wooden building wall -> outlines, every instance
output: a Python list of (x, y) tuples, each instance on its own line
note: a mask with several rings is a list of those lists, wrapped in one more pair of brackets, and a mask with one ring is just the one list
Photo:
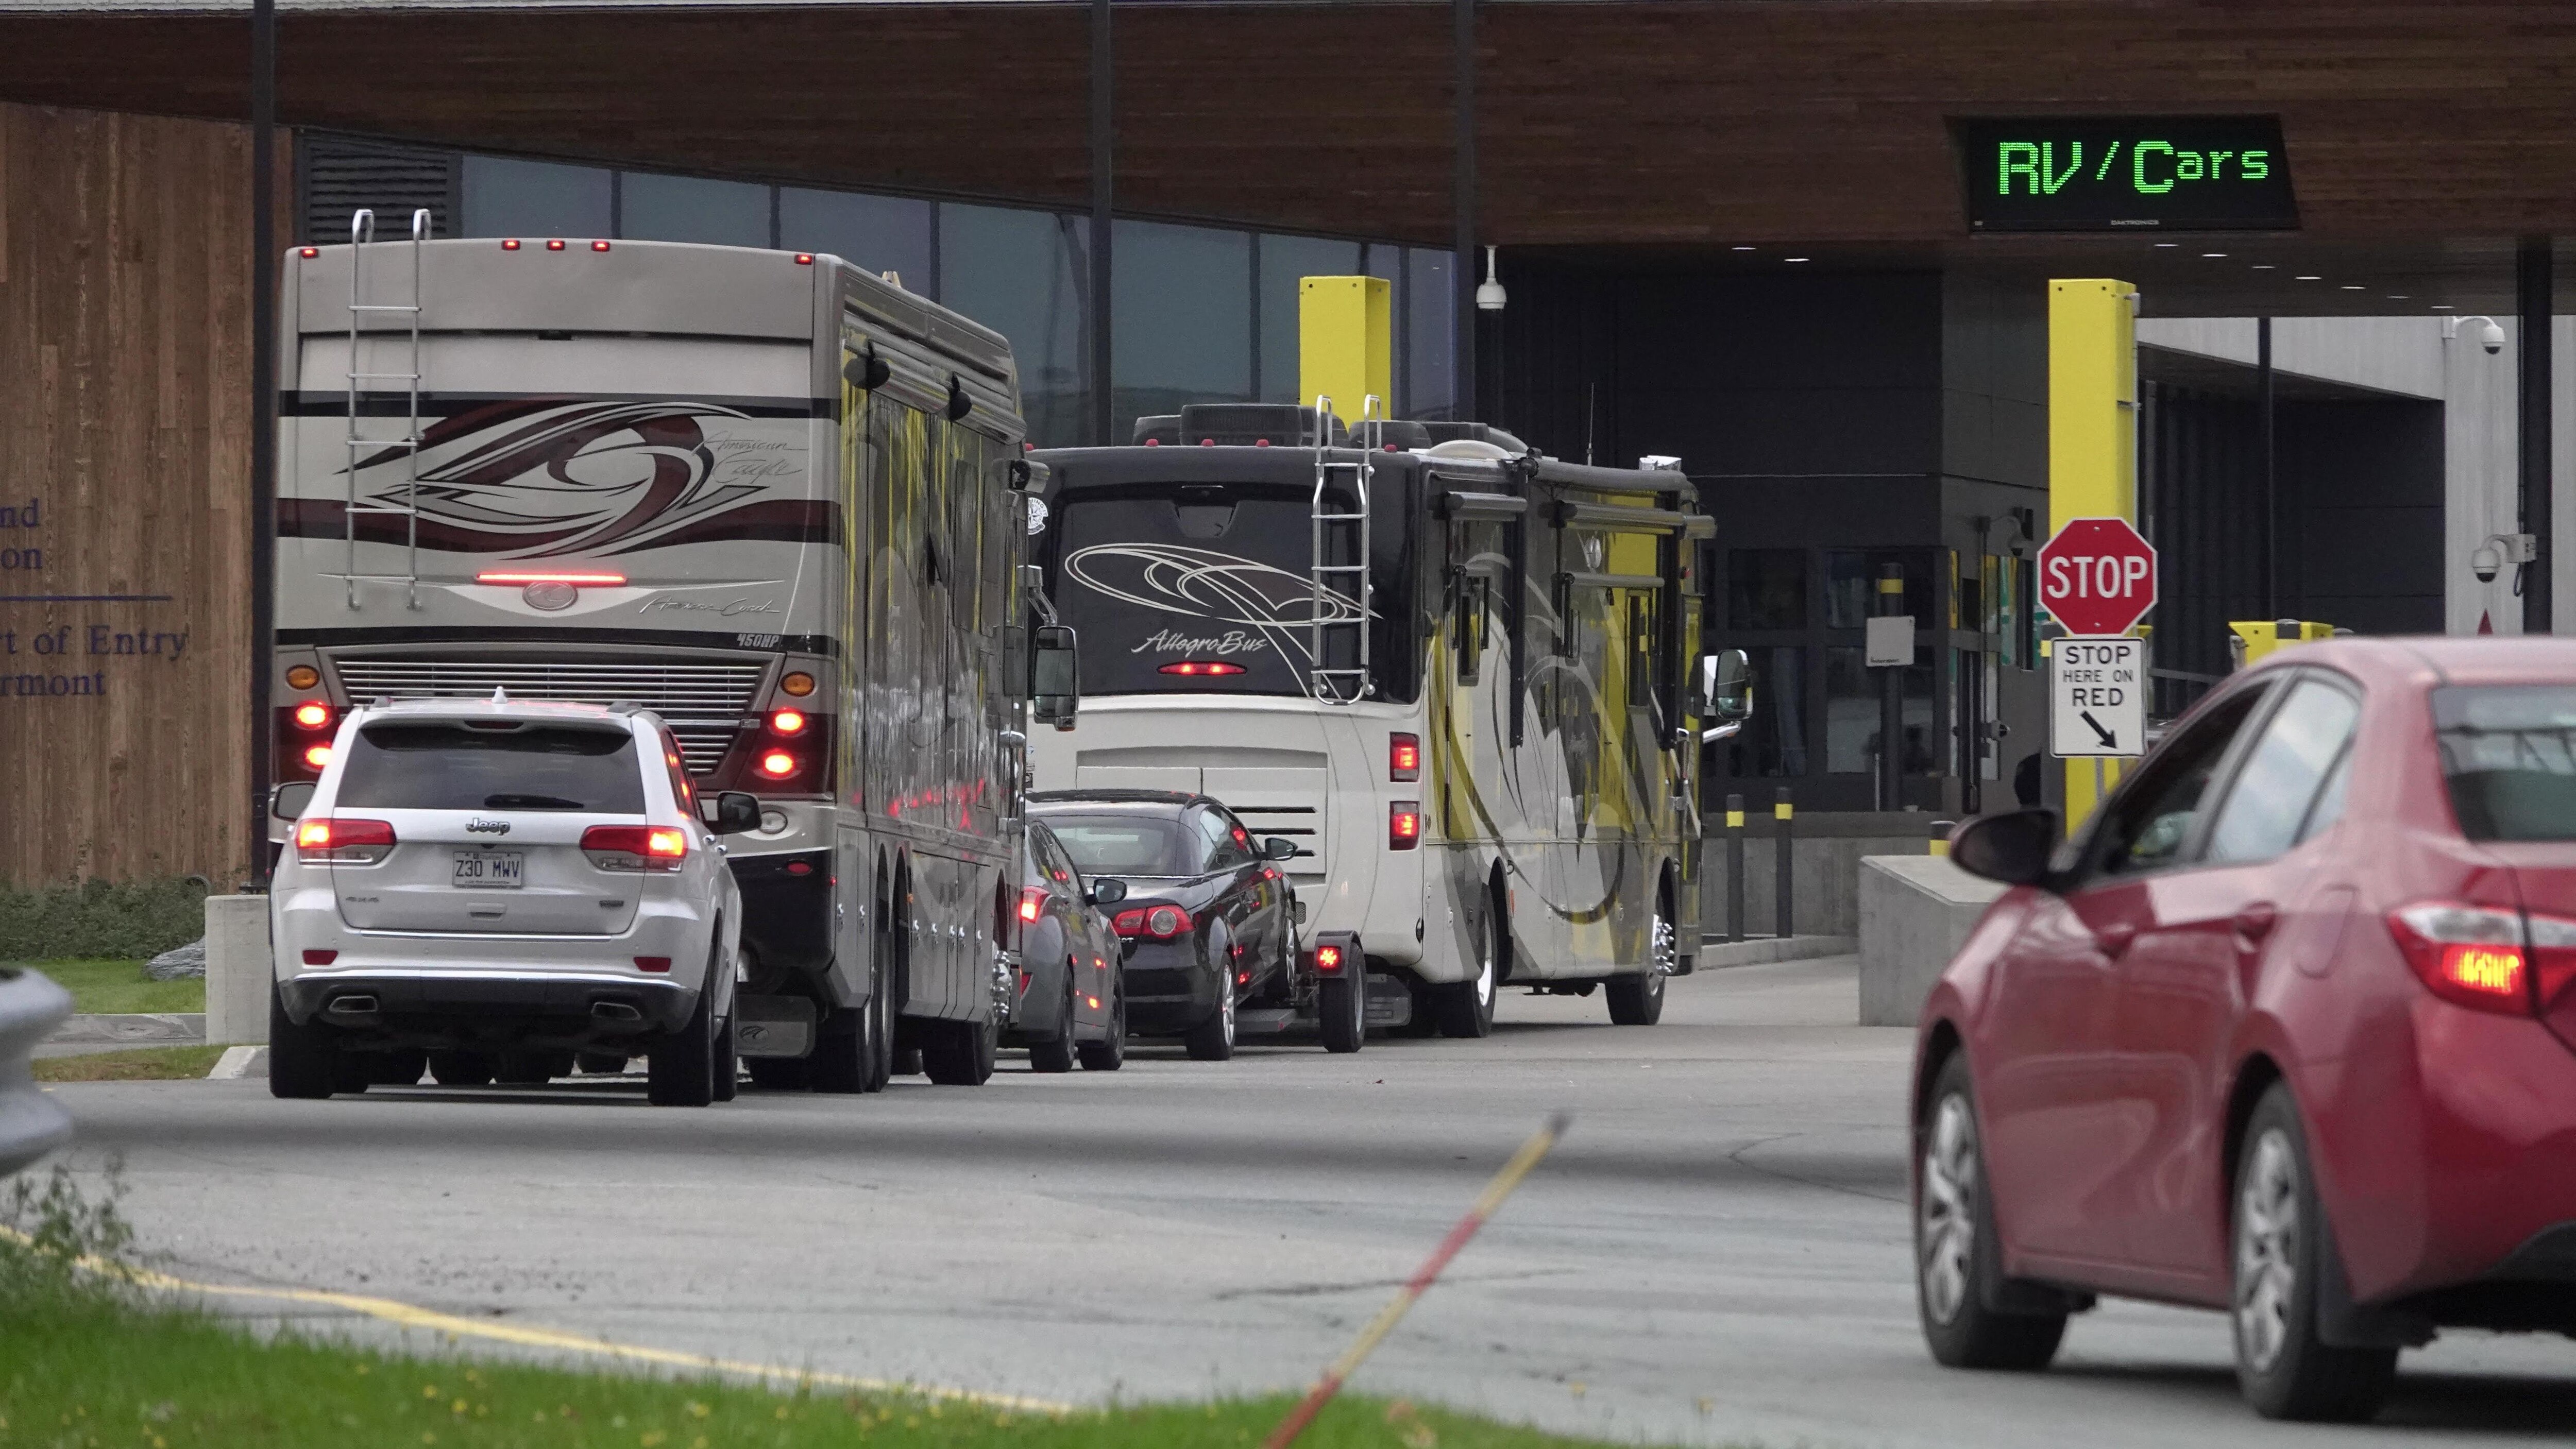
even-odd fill
[(0, 104), (0, 884), (201, 874), (226, 890), (247, 870), (248, 407), (250, 175), (248, 130), (234, 124)]

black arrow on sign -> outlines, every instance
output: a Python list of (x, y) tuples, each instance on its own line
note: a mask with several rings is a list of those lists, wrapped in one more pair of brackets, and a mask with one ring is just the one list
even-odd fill
[(2096, 734), (2102, 746), (2107, 749), (2116, 748), (2117, 738), (2114, 733), (2106, 729), (2092, 715), (2089, 711), (2080, 712), (2080, 717)]

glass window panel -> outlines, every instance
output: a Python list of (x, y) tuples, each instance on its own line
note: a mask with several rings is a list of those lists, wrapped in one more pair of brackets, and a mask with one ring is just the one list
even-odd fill
[(2230, 745), (2265, 690), (2250, 687), (2196, 720), (2185, 734), (2163, 745), (2118, 792), (2110, 806), (2096, 815), (2086, 847), (2101, 862), (2099, 870), (2113, 874), (2140, 872), (2181, 863), (2206, 794)]
[(467, 154), (462, 161), (462, 234), (467, 236), (606, 237), (611, 235), (611, 174), (607, 169)]
[(2265, 727), (2218, 811), (2206, 855), (2211, 863), (2244, 863), (2268, 860), (2291, 848), (2323, 781), (2356, 726), (2359, 702), (2341, 689), (2311, 680), (2298, 684)]
[(1113, 257), (1115, 391), (1113, 421), (1122, 442), (1135, 416), (1174, 413), (1188, 403), (1249, 401), (1252, 397), (1251, 233), (1125, 220), (1118, 221)]
[(1088, 268), (1087, 218), (1041, 211), (944, 203), (939, 212), (940, 299), (945, 305), (1001, 332), (1010, 340), (1018, 368), (1030, 439), (1042, 446), (1070, 446), (1089, 442), (1084, 321)]
[(1422, 419), (1453, 417), (1453, 384), (1455, 295), (1450, 251), (1414, 248), (1408, 255), (1406, 366), (1400, 397), (1401, 416)]
[(620, 233), (625, 238), (766, 248), (770, 245), (770, 187), (754, 183), (642, 172), (625, 172), (621, 178)]
[[(1825, 649), (1826, 723), (1826, 769), (1828, 773), (1874, 774), (1881, 731), (1881, 670), (1866, 667), (1861, 647), (1837, 647)], [(1939, 773), (1944, 764), (1932, 740), (1934, 672), (1927, 649), (1917, 649), (1917, 665), (1905, 669), (1902, 690), (1903, 770), (1911, 776)]]
[(836, 255), (874, 273), (896, 272), (903, 287), (919, 296), (934, 297), (932, 202), (920, 199), (798, 188), (781, 188), (779, 195), (780, 246), (789, 250)]
[(1806, 649), (1790, 646), (1755, 647), (1747, 651), (1752, 665), (1753, 712), (1739, 731), (1720, 746), (1723, 753), (1719, 772), (1736, 779), (1797, 777), (1807, 774), (1806, 703)]
[(1730, 552), (1728, 570), (1728, 621), (1731, 628), (1747, 630), (1800, 629), (1806, 627), (1806, 567), (1808, 555), (1804, 549), (1743, 549)]
[(1358, 274), (1361, 246), (1356, 242), (1293, 236), (1265, 235), (1259, 238), (1259, 392), (1261, 401), (1285, 403), (1311, 401), (1300, 397), (1300, 280), (1307, 276), (1342, 276)]
[(1825, 553), (1826, 616), (1825, 627), (1859, 629), (1874, 612), (1876, 582), (1883, 566), (1893, 563), (1903, 568), (1905, 611), (1916, 619), (1918, 627), (1932, 627), (1937, 622), (1932, 619), (1935, 551), (1926, 549), (1880, 549), (1876, 550), (1832, 550)]

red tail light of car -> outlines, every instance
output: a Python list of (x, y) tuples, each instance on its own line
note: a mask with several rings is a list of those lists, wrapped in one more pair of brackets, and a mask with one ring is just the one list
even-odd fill
[(2542, 915), (2528, 917), (2512, 910), (2448, 901), (2426, 901), (2401, 908), (2388, 915), (2389, 930), (2413, 970), (2438, 997), (2472, 1009), (2519, 1016), (2535, 1015), (2537, 1000), (2553, 996), (2576, 976), (2576, 921)]
[(1023, 891), (1017, 910), (1020, 919), (1024, 922), (1036, 922), (1042, 915), (1047, 897), (1047, 892), (1041, 888), (1027, 887)]
[(631, 872), (676, 871), (683, 867), (687, 853), (686, 833), (678, 828), (635, 825), (598, 825), (586, 829), (579, 845), (594, 866), (602, 870)]
[(1156, 940), (1170, 940), (1187, 933), (1191, 923), (1187, 913), (1173, 905), (1157, 905), (1120, 911), (1113, 919), (1113, 930), (1123, 938), (1148, 938)]
[(371, 865), (382, 861), (398, 843), (392, 824), (382, 820), (333, 816), (302, 821), (297, 827), (296, 844), (299, 860), (312, 863), (341, 863)]

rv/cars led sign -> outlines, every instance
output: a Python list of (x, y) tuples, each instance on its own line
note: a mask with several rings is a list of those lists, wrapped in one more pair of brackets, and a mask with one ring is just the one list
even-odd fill
[(1961, 160), (1967, 216), (1973, 230), (2223, 230), (2296, 228), (2298, 215), (2278, 117), (1954, 119), (1952, 125)]

